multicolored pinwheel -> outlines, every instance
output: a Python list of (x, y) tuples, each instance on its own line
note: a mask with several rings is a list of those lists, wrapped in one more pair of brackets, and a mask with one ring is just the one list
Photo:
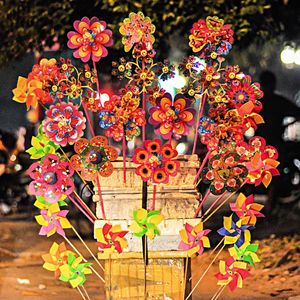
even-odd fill
[(145, 235), (152, 240), (156, 235), (160, 235), (160, 231), (157, 226), (164, 220), (164, 218), (160, 213), (160, 211), (156, 210), (149, 211), (149, 213), (146, 209), (140, 208), (142, 209), (135, 210), (133, 213), (133, 221), (129, 228), (133, 233), (136, 236), (141, 237)]
[(235, 245), (227, 250), (229, 251), (229, 252), (232, 257), (237, 261), (242, 261), (248, 263), (252, 266), (254, 267), (256, 262), (260, 262), (260, 260), (257, 255), (256, 252), (258, 249), (258, 244), (245, 244), (240, 247), (238, 247)]
[(204, 252), (204, 248), (210, 248), (210, 242), (207, 236), (207, 235), (211, 230), (207, 229), (203, 231), (203, 222), (201, 222), (199, 223), (193, 227), (193, 226), (187, 223), (185, 225), (185, 229), (180, 230), (181, 241), (178, 247), (181, 250), (187, 251), (188, 256), (191, 257), (196, 253), (200, 255)]

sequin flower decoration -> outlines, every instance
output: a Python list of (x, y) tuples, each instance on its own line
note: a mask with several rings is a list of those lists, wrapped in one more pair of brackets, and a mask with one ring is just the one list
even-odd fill
[(78, 140), (82, 136), (84, 132), (83, 131), (85, 127), (85, 119), (82, 114), (73, 104), (69, 103), (58, 103), (55, 105), (51, 106), (49, 110), (47, 110), (46, 114), (47, 118), (43, 122), (44, 129), (46, 136), (56, 144), (58, 145), (65, 146), (68, 144), (72, 144)]
[(250, 225), (242, 225), (242, 220), (240, 219), (235, 222), (232, 215), (229, 217), (224, 217), (223, 227), (218, 230), (218, 233), (222, 236), (224, 236), (224, 244), (234, 244), (238, 247), (240, 247), (245, 243), (249, 243), (251, 239), (251, 237), (249, 229), (251, 229)]
[(227, 250), (229, 251), (229, 252), (232, 257), (237, 261), (243, 261), (249, 264), (254, 267), (255, 265), (255, 263), (260, 262), (260, 260), (257, 255), (256, 252), (258, 249), (258, 245), (256, 244), (245, 244), (240, 247), (240, 248), (235, 245)]
[(244, 179), (248, 173), (246, 167), (239, 162), (240, 158), (239, 154), (233, 153), (229, 153), (225, 154), (218, 154), (212, 157), (209, 162), (207, 167), (202, 170), (202, 178), (204, 183), (210, 184), (210, 190), (213, 194), (218, 195), (222, 194), (226, 190), (230, 192), (233, 192), (239, 189)]
[(189, 107), (190, 101), (181, 94), (176, 95), (173, 102), (172, 97), (169, 93), (165, 93), (164, 95), (156, 100), (156, 106), (149, 109), (150, 114), (149, 123), (155, 126), (155, 133), (161, 135), (165, 139), (169, 139), (173, 136), (178, 139), (189, 134), (189, 126), (195, 125), (195, 119), (194, 117), (196, 113), (194, 109)]
[(169, 176), (176, 176), (177, 172), (179, 168), (179, 162), (175, 158), (178, 154), (176, 150), (169, 144), (162, 145), (161, 141), (159, 139), (149, 140), (144, 141), (144, 148), (135, 148), (135, 153), (133, 157), (133, 162), (139, 165), (134, 172), (141, 177), (143, 181), (151, 180), (155, 184), (163, 183), (165, 184), (169, 182)]
[(242, 224), (256, 225), (257, 217), (264, 217), (264, 215), (260, 212), (264, 206), (260, 204), (256, 203), (254, 203), (254, 197), (255, 196), (251, 195), (247, 197), (244, 194), (240, 193), (235, 203), (230, 203), (230, 207), (233, 212), (242, 220)]
[(59, 269), (60, 267), (68, 262), (68, 254), (74, 252), (67, 250), (67, 249), (64, 242), (58, 244), (54, 242), (51, 247), (49, 253), (42, 255), (42, 257), (44, 261), (43, 268), (49, 271), (53, 271), (55, 275), (55, 279), (59, 277), (61, 273)]
[(32, 164), (28, 170), (28, 174), (33, 180), (29, 185), (29, 192), (34, 195), (40, 196), (44, 196), (46, 201), (50, 203), (56, 202), (64, 195), (68, 195), (72, 193), (74, 189), (74, 184), (71, 178), (74, 172), (74, 171), (70, 166), (68, 162), (60, 160), (59, 156), (52, 154), (48, 154), (42, 162), (37, 162)]
[(108, 141), (106, 137), (100, 136), (95, 136), (89, 141), (84, 138), (79, 139), (74, 145), (74, 149), (77, 154), (73, 155), (70, 160), (70, 164), (75, 170), (80, 172), (83, 179), (90, 181), (96, 180), (98, 174), (103, 177), (107, 177), (111, 175), (113, 171), (113, 166), (111, 162), (117, 159), (118, 155), (117, 150), (113, 147), (108, 145)]
[(134, 13), (133, 12), (129, 14), (129, 18), (125, 18), (119, 30), (122, 35), (122, 42), (124, 45), (124, 49), (126, 53), (136, 44), (141, 42), (146, 45), (148, 50), (152, 49), (152, 46), (155, 40), (153, 34), (155, 31), (155, 27), (152, 23), (150, 17), (145, 17), (142, 12)]
[(102, 258), (106, 257), (116, 251), (120, 254), (123, 250), (123, 249), (128, 247), (128, 243), (126, 239), (124, 238), (128, 231), (124, 231), (122, 230), (120, 225), (112, 225), (107, 223), (101, 228), (96, 228), (95, 231), (95, 236), (97, 240), (97, 245), (100, 252), (99, 252), (98, 256)]
[(201, 221), (200, 223), (193, 227), (193, 226), (187, 223), (185, 224), (185, 228), (181, 230), (180, 231), (181, 241), (179, 245), (179, 249), (182, 250), (187, 251), (189, 257), (191, 257), (196, 253), (200, 255), (204, 252), (204, 248), (208, 248), (210, 247), (210, 243), (208, 238), (207, 235), (211, 230), (205, 229), (207, 230), (203, 230), (203, 224)]
[(129, 228), (133, 233), (136, 237), (141, 237), (145, 235), (152, 240), (153, 240), (156, 235), (160, 235), (160, 231), (157, 226), (162, 222), (164, 218), (160, 213), (160, 211), (156, 210), (149, 211), (149, 213), (146, 209), (140, 208), (142, 209), (135, 210), (133, 213), (133, 221)]
[(70, 31), (67, 36), (69, 40), (68, 43), (68, 47), (72, 49), (78, 49), (72, 54), (76, 58), (80, 58), (83, 62), (87, 62), (91, 59), (97, 63), (102, 57), (106, 57), (108, 53), (106, 48), (113, 44), (112, 38), (112, 34), (111, 30), (106, 29), (106, 24), (104, 21), (100, 21), (97, 17), (93, 17), (90, 19), (87, 17), (83, 17), (82, 19), (74, 22), (74, 27), (76, 31)]
[(69, 282), (72, 287), (75, 288), (84, 284), (86, 280), (86, 275), (88, 274), (92, 274), (92, 272), (90, 268), (89, 267), (93, 264), (87, 262), (83, 263), (82, 264), (83, 258), (82, 256), (76, 257), (73, 253), (69, 253), (68, 256), (68, 260), (67, 264), (62, 265), (59, 269), (61, 273), (61, 274), (59, 278), (60, 280), (65, 282)]
[(233, 257), (229, 257), (226, 261), (221, 260), (219, 263), (219, 271), (220, 272), (215, 275), (218, 280), (218, 285), (224, 286), (229, 285), (230, 290), (233, 291), (238, 287), (238, 288), (242, 288), (243, 284), (243, 280), (250, 276), (250, 274), (247, 269), (247, 264), (244, 262), (235, 261)]

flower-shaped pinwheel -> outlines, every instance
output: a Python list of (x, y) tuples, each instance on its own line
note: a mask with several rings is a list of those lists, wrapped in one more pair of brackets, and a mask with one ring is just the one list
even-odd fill
[(80, 172), (84, 180), (92, 181), (97, 178), (98, 174), (104, 177), (107, 177), (111, 175), (113, 171), (113, 166), (111, 162), (117, 159), (118, 155), (117, 150), (113, 147), (108, 145), (108, 141), (106, 137), (100, 136), (95, 136), (89, 141), (84, 138), (79, 139), (74, 145), (74, 149), (77, 154), (73, 155), (70, 160), (70, 164), (75, 170)]
[(264, 215), (260, 212), (264, 206), (260, 204), (256, 203), (254, 203), (254, 197), (255, 196), (251, 195), (247, 197), (244, 194), (240, 193), (235, 203), (230, 203), (230, 207), (233, 212), (242, 220), (242, 224), (247, 225), (253, 225), (253, 227), (256, 223), (257, 217), (264, 217)]
[(109, 100), (105, 102), (103, 107), (100, 112), (99, 115), (100, 122), (99, 123), (100, 127), (105, 129), (105, 135), (112, 138), (116, 141), (121, 141), (125, 134), (126, 140), (132, 140), (134, 136), (139, 136), (141, 131), (139, 127), (145, 124), (145, 111), (139, 107), (140, 101), (138, 95), (129, 90), (122, 95), (122, 97), (114, 96)]
[(189, 43), (190, 47), (192, 47), (193, 52), (203, 51), (206, 55), (211, 57), (212, 59), (216, 59), (218, 55), (227, 55), (230, 49), (233, 42), (233, 30), (231, 29), (231, 25), (224, 25), (224, 21), (215, 16), (214, 17), (208, 16), (205, 20), (201, 19), (197, 22), (193, 24), (189, 38), (190, 42)]
[(158, 62), (156, 68), (155, 74), (161, 78), (164, 81), (175, 77), (175, 66), (171, 64), (169, 60), (164, 60), (164, 62)]
[(107, 223), (101, 228), (96, 228), (95, 231), (95, 236), (97, 240), (97, 246), (98, 246), (100, 251), (102, 251), (97, 255), (102, 258), (106, 257), (116, 251), (120, 254), (123, 250), (123, 249), (128, 247), (128, 243), (126, 239), (123, 237), (129, 232), (127, 231), (122, 231), (122, 230), (120, 225), (116, 225), (112, 226), (112, 225)]
[(145, 235), (152, 240), (156, 235), (160, 235), (160, 231), (157, 226), (164, 220), (164, 218), (160, 213), (160, 211), (156, 210), (149, 211), (149, 213), (146, 209), (140, 208), (142, 209), (135, 210), (133, 213), (133, 221), (129, 228), (133, 233), (136, 237), (141, 237)]
[(235, 261), (233, 257), (229, 257), (226, 261), (221, 260), (219, 263), (219, 271), (220, 272), (215, 275), (218, 280), (218, 285), (220, 285), (224, 286), (229, 285), (230, 290), (233, 291), (238, 287), (238, 288), (242, 288), (243, 280), (247, 278), (250, 274), (247, 270), (247, 264), (244, 262)]
[(57, 145), (53, 143), (55, 142), (50, 141), (47, 137), (43, 131), (43, 127), (41, 126), (40, 125), (39, 131), (37, 135), (32, 137), (31, 142), (32, 147), (25, 151), (31, 155), (30, 158), (33, 159), (40, 159), (44, 157), (49, 154), (55, 154), (56, 150), (60, 147)]
[(68, 229), (73, 227), (72, 226), (66, 217), (69, 211), (67, 210), (61, 210), (54, 207), (52, 207), (47, 210), (42, 209), (41, 212), (40, 210), (41, 215), (35, 216), (37, 223), (42, 226), (40, 230), (39, 235), (47, 235), (47, 238), (48, 237), (56, 233), (56, 232), (62, 236), (66, 236), (65, 235), (64, 229)]
[(250, 265), (254, 267), (256, 262), (260, 262), (260, 260), (257, 255), (256, 252), (258, 249), (258, 244), (245, 244), (240, 247), (240, 248), (235, 245), (227, 250), (229, 251), (229, 252), (232, 257), (237, 261), (243, 261), (250, 264)]
[(248, 173), (246, 167), (239, 163), (240, 157), (238, 154), (232, 152), (225, 154), (217, 154), (211, 158), (209, 162), (208, 167), (203, 169), (201, 175), (204, 183), (210, 184), (210, 189), (213, 194), (218, 195), (222, 194), (226, 190), (230, 192), (233, 192), (239, 189), (244, 179)]
[(85, 262), (86, 263), (80, 263), (83, 261), (83, 257), (79, 256), (80, 257), (76, 257), (73, 253), (69, 253), (68, 255), (68, 259), (67, 263), (59, 267), (59, 272), (60, 270), (61, 274), (59, 278), (60, 280), (65, 282), (69, 282), (73, 288), (75, 288), (84, 284), (86, 280), (86, 276), (85, 275), (93, 273), (89, 267), (93, 264), (89, 263)]
[(153, 34), (155, 31), (155, 27), (152, 23), (150, 17), (145, 17), (142, 12), (134, 13), (133, 12), (129, 14), (129, 18), (125, 18), (119, 30), (122, 35), (122, 42), (124, 45), (124, 49), (127, 53), (135, 44), (142, 42), (148, 50), (152, 49), (152, 46), (155, 40)]
[(224, 217), (224, 219), (223, 223), (224, 227), (220, 228), (217, 232), (221, 235), (224, 236), (224, 244), (234, 244), (239, 247), (240, 247), (245, 243), (249, 243), (251, 239), (251, 237), (249, 229), (251, 229), (251, 225), (242, 225), (242, 221), (240, 218), (236, 223), (233, 219), (233, 215), (229, 216), (231, 217)]
[(181, 241), (179, 245), (179, 249), (182, 250), (187, 250), (188, 256), (191, 257), (195, 254), (197, 253), (200, 255), (204, 252), (204, 247), (209, 249), (210, 245), (210, 241), (206, 235), (212, 230), (205, 229), (207, 230), (203, 230), (203, 223), (201, 222), (195, 226), (194, 227), (187, 223), (185, 225), (185, 229), (180, 230)]
[(34, 195), (40, 196), (44, 196), (46, 201), (50, 203), (56, 202), (60, 199), (62, 195), (68, 195), (72, 193), (74, 189), (74, 184), (71, 178), (74, 172), (74, 171), (70, 166), (68, 162), (60, 160), (58, 156), (53, 154), (49, 154), (44, 158), (43, 162), (37, 162), (31, 165), (28, 171), (29, 176), (33, 179), (29, 186), (29, 192)]
[(70, 253), (75, 254), (71, 251), (67, 250), (67, 249), (64, 242), (58, 244), (54, 242), (51, 247), (49, 253), (42, 255), (42, 257), (44, 261), (43, 268), (49, 271), (53, 271), (55, 275), (55, 278), (58, 278), (61, 274), (59, 268), (63, 265), (68, 263), (68, 254)]
[(46, 136), (56, 144), (63, 146), (65, 146), (68, 144), (72, 144), (78, 140), (82, 136), (84, 132), (83, 131), (85, 127), (85, 119), (82, 113), (75, 106), (70, 103), (58, 103), (55, 105), (51, 106), (49, 110), (47, 110), (46, 114), (47, 118), (43, 122), (44, 129)]
[(87, 17), (83, 17), (80, 21), (78, 20), (74, 22), (74, 27), (76, 31), (72, 31), (68, 33), (68, 47), (72, 49), (78, 49), (72, 54), (76, 58), (80, 58), (84, 62), (90, 61), (90, 57), (93, 61), (97, 62), (103, 57), (107, 56), (108, 52), (106, 48), (112, 45), (113, 43), (111, 36), (112, 36), (112, 32), (106, 28), (106, 24), (104, 21), (100, 21), (97, 17), (93, 17), (90, 19)]
[(56, 212), (60, 210), (60, 207), (65, 206), (67, 206), (67, 204), (64, 200), (66, 199), (66, 197), (64, 194), (59, 201), (52, 203), (47, 202), (43, 196), (36, 196), (36, 200), (33, 205), (41, 210), (49, 210), (53, 212)]
[(151, 180), (154, 184), (165, 183), (165, 184), (169, 182), (169, 176), (176, 176), (177, 172), (179, 168), (179, 162), (174, 159), (178, 154), (176, 150), (172, 148), (171, 144), (165, 144), (164, 147), (159, 139), (152, 140), (145, 140), (143, 148), (136, 148), (135, 153), (133, 157), (133, 162), (140, 165), (136, 168), (135, 173), (141, 177), (143, 181)]
[(195, 125), (195, 120), (194, 116), (196, 113), (195, 109), (189, 107), (190, 103), (182, 94), (177, 94), (175, 97), (174, 102), (172, 101), (172, 97), (169, 93), (165, 93), (164, 95), (156, 100), (156, 107), (153, 107), (149, 110), (150, 114), (149, 123), (156, 126), (155, 133), (161, 135), (165, 139), (169, 139), (173, 136), (178, 139), (185, 135), (188, 135), (189, 131), (189, 126)]

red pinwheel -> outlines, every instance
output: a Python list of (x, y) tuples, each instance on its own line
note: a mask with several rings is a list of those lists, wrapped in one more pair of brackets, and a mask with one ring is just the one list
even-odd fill
[(219, 263), (219, 268), (220, 272), (215, 275), (218, 280), (218, 285), (222, 285), (224, 286), (229, 285), (230, 290), (233, 291), (238, 287), (238, 288), (242, 288), (243, 282), (243, 280), (250, 276), (250, 274), (247, 270), (247, 263), (243, 262), (235, 261), (233, 257), (229, 257), (226, 261), (221, 260)]
[(189, 131), (189, 126), (195, 125), (195, 120), (194, 116), (196, 113), (195, 109), (189, 107), (190, 101), (185, 98), (182, 94), (177, 94), (173, 103), (172, 97), (169, 93), (165, 93), (162, 97), (157, 98), (156, 103), (156, 107), (152, 107), (149, 112), (150, 114), (149, 123), (156, 126), (155, 133), (160, 134), (163, 138), (168, 140), (173, 136), (178, 139), (185, 135), (188, 135)]
[(74, 184), (71, 178), (74, 172), (74, 171), (70, 166), (68, 162), (60, 160), (59, 156), (52, 154), (50, 154), (45, 157), (43, 161), (34, 163), (29, 167), (28, 174), (33, 180), (29, 185), (29, 192), (34, 195), (40, 196), (44, 196), (46, 201), (50, 203), (56, 202), (60, 199), (62, 195), (69, 195), (73, 192), (74, 188)]
[(112, 34), (111, 30), (106, 29), (106, 24), (104, 21), (100, 21), (96, 16), (90, 19), (87, 17), (83, 17), (80, 21), (78, 20), (74, 22), (74, 27), (76, 31), (70, 31), (67, 36), (69, 40), (68, 43), (68, 47), (72, 49), (78, 49), (72, 54), (76, 58), (80, 58), (84, 62), (90, 61), (90, 58), (97, 63), (102, 58), (107, 56), (108, 52), (106, 48), (113, 44), (112, 37), (111, 39)]

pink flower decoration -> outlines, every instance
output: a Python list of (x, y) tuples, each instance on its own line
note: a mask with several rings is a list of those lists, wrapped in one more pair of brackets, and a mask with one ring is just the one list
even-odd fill
[(83, 17), (80, 22), (79, 20), (74, 22), (74, 27), (76, 31), (70, 31), (67, 35), (69, 40), (67, 46), (72, 49), (78, 49), (72, 54), (76, 58), (80, 58), (84, 62), (88, 62), (91, 57), (93, 61), (98, 62), (102, 57), (106, 57), (108, 53), (107, 49), (105, 47), (110, 47), (113, 43), (111, 30), (106, 29), (106, 24), (104, 21), (100, 21), (97, 17), (93, 17), (90, 19), (87, 17)]
[(44, 129), (46, 136), (56, 144), (63, 146), (74, 143), (83, 135), (83, 131), (85, 127), (85, 119), (83, 115), (73, 104), (69, 103), (58, 103), (58, 104), (51, 106), (49, 110), (47, 110), (46, 114), (47, 118), (43, 122)]
[(44, 196), (45, 200), (50, 203), (55, 203), (60, 199), (62, 195), (68, 195), (72, 193), (74, 189), (74, 184), (70, 177), (74, 174), (74, 170), (70, 167), (69, 163), (65, 161), (61, 161), (58, 156), (53, 154), (49, 154), (44, 158), (43, 162), (37, 162), (32, 164), (28, 171), (29, 176), (33, 179), (29, 186), (29, 192), (34, 195), (39, 196)]

